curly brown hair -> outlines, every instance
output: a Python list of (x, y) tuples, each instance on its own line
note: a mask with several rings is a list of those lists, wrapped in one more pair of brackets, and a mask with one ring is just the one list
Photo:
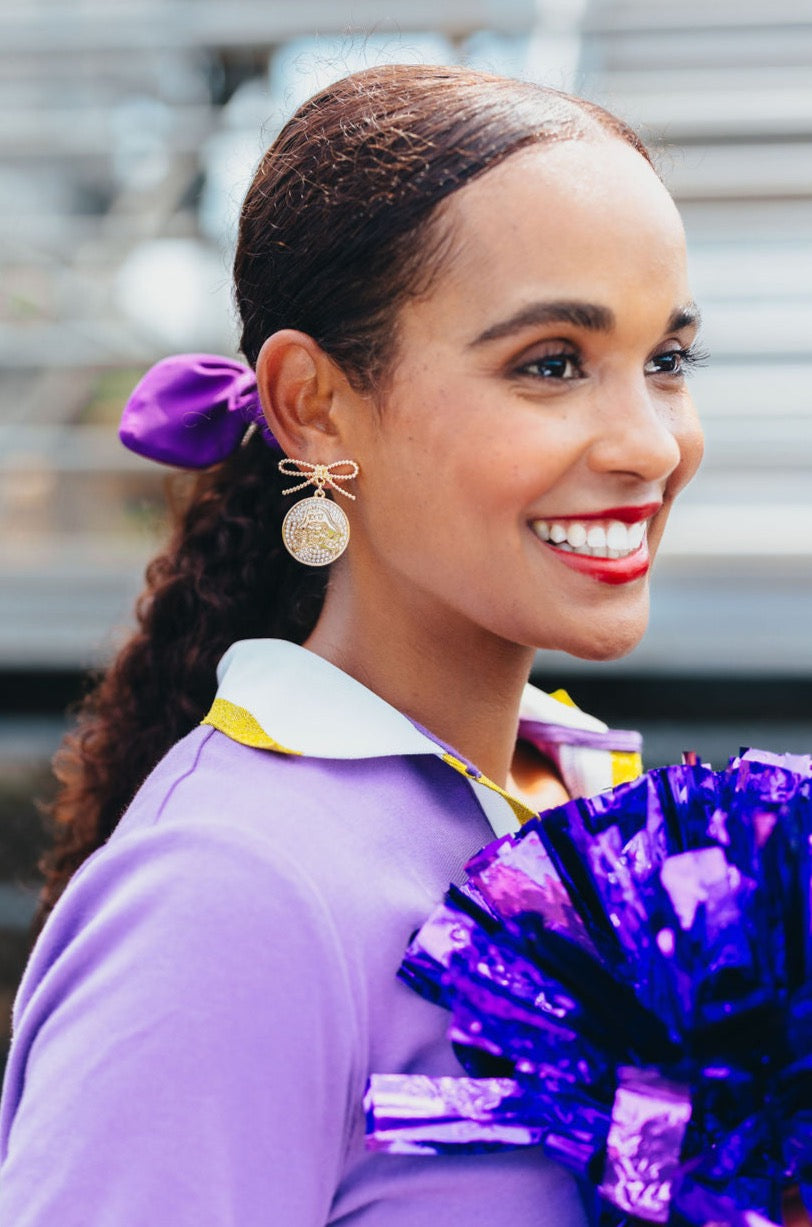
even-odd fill
[(35, 929), (43, 923), (73, 872), (112, 832), (142, 781), (171, 745), (194, 728), (209, 709), (216, 690), (216, 665), (229, 645), (239, 639), (269, 635), (301, 643), (313, 627), (322, 604), (326, 578), (324, 572), (303, 568), (286, 553), (278, 529), (285, 509), (276, 473), (277, 457), (256, 431), (228, 460), (197, 477), (183, 501), (168, 547), (150, 562), (146, 572), (146, 587), (136, 605), (137, 629), (82, 701), (74, 728), (66, 735), (53, 763), (59, 788), (50, 810), (57, 838), (41, 864), (45, 877)]
[[(234, 269), (236, 297), (243, 323), (241, 348), (252, 366), (265, 339), (280, 328), (295, 328), (312, 336), (359, 388), (379, 391), (396, 359), (398, 309), (408, 297), (426, 293), (454, 242), (439, 206), (447, 197), (524, 146), (566, 139), (620, 138), (649, 158), (634, 131), (597, 105), (539, 86), (454, 67), (385, 66), (346, 77), (305, 103), (282, 130), (261, 163), (244, 203)], [(204, 717), (215, 694), (217, 661), (234, 640), (268, 635), (303, 642), (315, 625), (324, 596), (325, 576), (294, 563), (281, 545), (282, 500), (275, 454), (257, 432), (229, 459), (198, 478), (166, 549), (148, 567), (134, 634), (87, 695), (54, 763), (59, 788), (51, 810), (57, 837), (42, 866), (46, 878), (38, 918), (41, 924), (80, 863), (109, 836), (140, 785), (165, 752)]]

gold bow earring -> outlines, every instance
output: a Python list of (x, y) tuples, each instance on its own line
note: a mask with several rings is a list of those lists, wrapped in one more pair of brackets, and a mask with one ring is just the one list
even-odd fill
[(326, 497), (325, 486), (354, 501), (355, 495), (342, 488), (341, 483), (354, 479), (359, 473), (359, 465), (351, 460), (341, 460), (328, 465), (316, 464), (284, 457), (277, 466), (283, 475), (305, 477), (300, 483), (283, 491), (285, 495), (295, 493), (313, 484), (316, 488), (314, 494), (295, 503), (285, 516), (282, 526), (282, 537), (287, 550), (298, 561), (309, 566), (324, 566), (333, 562), (346, 550), (350, 534), (349, 522), (342, 508)]

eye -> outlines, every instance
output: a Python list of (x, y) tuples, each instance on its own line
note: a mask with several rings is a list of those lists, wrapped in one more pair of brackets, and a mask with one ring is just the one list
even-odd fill
[(516, 373), (544, 381), (566, 381), (580, 378), (583, 373), (579, 357), (574, 352), (561, 350), (556, 352), (536, 357), (529, 361), (523, 363), (516, 369)]
[(687, 373), (690, 369), (703, 364), (706, 356), (695, 347), (683, 347), (665, 351), (652, 357), (644, 368), (646, 374), (657, 374), (671, 376), (681, 376)]

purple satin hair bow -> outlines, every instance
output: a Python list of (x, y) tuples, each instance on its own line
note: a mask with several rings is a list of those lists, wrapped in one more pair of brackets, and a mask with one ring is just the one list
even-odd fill
[(142, 377), (125, 404), (118, 435), (127, 448), (144, 457), (167, 464), (189, 469), (202, 469), (223, 460), (237, 448), (250, 424), (261, 428), (267, 444), (277, 446), (262, 413), (254, 371), (239, 362), (216, 355), (193, 353), (172, 356), (161, 360)]

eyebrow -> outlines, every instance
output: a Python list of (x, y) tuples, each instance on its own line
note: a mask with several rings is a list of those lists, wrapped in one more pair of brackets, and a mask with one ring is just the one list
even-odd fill
[(665, 332), (678, 331), (688, 327), (699, 327), (701, 323), (701, 313), (695, 302), (691, 302), (676, 309), (668, 320)]
[[(611, 332), (616, 326), (616, 316), (610, 308), (598, 304), (575, 300), (536, 302), (521, 308), (511, 316), (488, 327), (471, 342), (472, 348), (513, 334), (529, 327), (563, 323), (594, 332)], [(700, 314), (696, 304), (692, 302), (674, 309), (667, 323), (665, 332), (676, 331), (699, 324)]]

